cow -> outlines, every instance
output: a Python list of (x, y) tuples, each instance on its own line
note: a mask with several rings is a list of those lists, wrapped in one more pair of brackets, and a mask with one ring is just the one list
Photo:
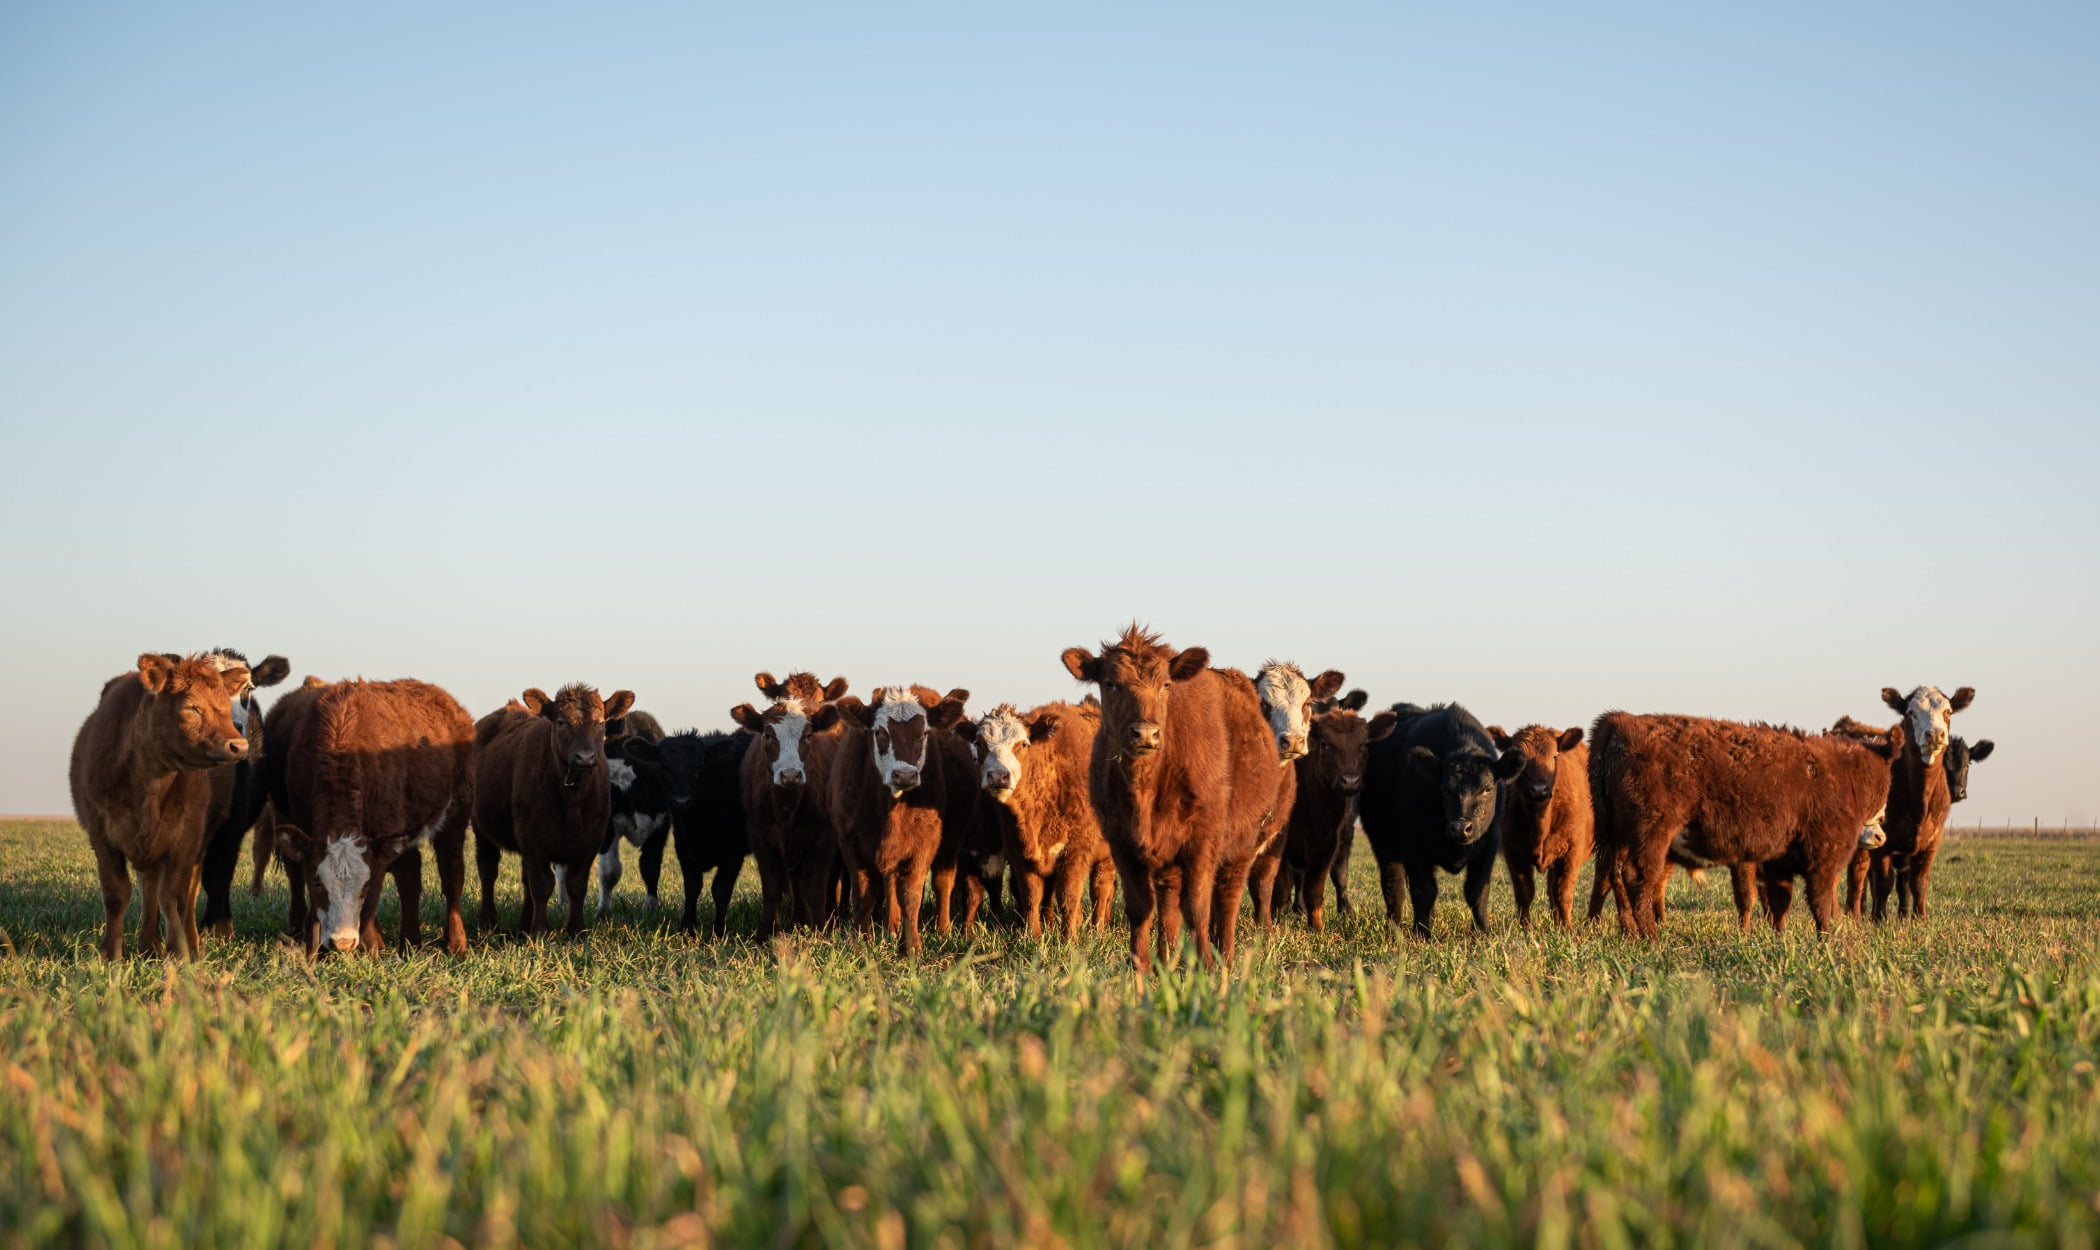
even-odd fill
[[(264, 812), (258, 817), (251, 894), (260, 894), (270, 858), (277, 852), (276, 821), (290, 811), (289, 762), (295, 749), (303, 749), (310, 713), (319, 695), (330, 684), (311, 674), (297, 687), (275, 700), (264, 717), (263, 783), (265, 792)], [(285, 862), (289, 900), (286, 932), (296, 938), (305, 938), (309, 923), (306, 879), (302, 863)]]
[[(1294, 761), (1296, 792), (1281, 850), (1286, 887), (1294, 883), (1311, 929), (1325, 932), (1325, 892), (1345, 839), (1354, 825), (1371, 742), (1390, 734), (1398, 719), (1392, 712), (1380, 712), (1367, 722), (1358, 714), (1368, 701), (1367, 692), (1355, 689), (1341, 699), (1314, 704), (1307, 737), (1307, 753)], [(1288, 888), (1278, 891), (1278, 906), (1287, 898)]]
[(761, 913), (755, 936), (764, 941), (776, 931), (785, 899), (789, 924), (820, 927), (831, 920), (837, 907), (839, 847), (829, 812), (828, 779), (841, 732), (834, 726), (812, 733), (810, 717), (822, 707), (845, 696), (849, 684), (842, 676), (822, 685), (808, 672), (791, 673), (785, 682), (777, 682), (768, 671), (755, 674), (755, 685), (771, 702), (762, 713), (746, 703), (731, 709), (732, 720), (756, 740), (742, 755), (739, 787), (749, 849), (761, 876)]
[(746, 751), (758, 740), (751, 732), (700, 732), (686, 729), (655, 742), (628, 739), (628, 761), (639, 778), (665, 794), (684, 890), (681, 930), (689, 935), (697, 932), (697, 900), (708, 872), (714, 872), (711, 934), (718, 938), (726, 934), (727, 910), (749, 846), (739, 778)]
[(1510, 734), (1493, 725), (1487, 731), (1499, 752), (1520, 754), (1524, 766), (1509, 782), (1504, 802), (1502, 845), (1521, 927), (1529, 928), (1536, 873), (1545, 872), (1549, 906), (1562, 929), (1572, 926), (1577, 872), (1591, 856), (1594, 844), (1594, 822), (1589, 789), (1587, 745), (1583, 745), (1584, 729), (1578, 726), (1561, 731), (1534, 724)]
[(601, 848), (610, 813), (610, 772), (604, 748), (606, 722), (624, 716), (635, 700), (631, 691), (619, 690), (604, 698), (589, 684), (566, 685), (552, 698), (536, 687), (476, 723), (473, 823), (481, 889), (479, 923), (484, 934), (496, 929), (495, 886), (503, 851), (518, 855), (522, 862), (521, 934), (529, 936), (546, 931), (548, 905), (554, 886), (554, 864), (565, 868), (566, 931), (573, 936), (583, 932), (585, 874)]
[(1233, 957), (1237, 909), (1281, 780), (1281, 757), (1252, 682), (1237, 670), (1210, 668), (1207, 648), (1173, 649), (1157, 634), (1134, 623), (1096, 653), (1080, 646), (1067, 648), (1060, 658), (1073, 678), (1099, 686), (1102, 710), (1089, 768), (1089, 794), (1121, 879), (1131, 930), (1131, 952), (1140, 984), (1150, 972), (1155, 913), (1159, 957), (1171, 966), (1178, 958), (1182, 920), (1186, 919), (1204, 967)]
[(1082, 891), (1091, 886), (1093, 927), (1105, 930), (1111, 909), (1116, 869), (1088, 796), (1088, 771), (1100, 719), (1100, 708), (1053, 701), (1021, 713), (1008, 703), (957, 725), (955, 732), (972, 747), (980, 786), (992, 801), (984, 821), (997, 835), (1013, 878), (1015, 901), (1029, 937), (1040, 938), (1046, 894), (1060, 909), (1065, 940), (1074, 940), (1087, 914), (1082, 905)]
[(1976, 694), (1972, 687), (1961, 687), (1950, 697), (1934, 686), (1919, 686), (1906, 695), (1891, 686), (1881, 691), (1884, 703), (1903, 717), (1888, 733), (1891, 744), (1902, 738), (1893, 766), (1884, 843), (1871, 850), (1865, 876), (1873, 897), (1872, 918), (1878, 922), (1886, 918), (1890, 891), (1896, 891), (1898, 916), (1925, 916), (1931, 868), (1942, 840), (1951, 805), (1951, 789), (1943, 761), (1951, 736), (1950, 717), (1968, 707)]
[(416, 680), (354, 681), (330, 684), (317, 691), (285, 756), (286, 806), (272, 813), (278, 855), (302, 882), (311, 907), (301, 936), (310, 957), (325, 949), (377, 951), (383, 947), (376, 922), (383, 876), (392, 875), (401, 904), (400, 941), (406, 947), (420, 942), (421, 848), (429, 844), (435, 853), (445, 906), (444, 945), (450, 954), (464, 954), (468, 946), (460, 907), (464, 884), (466, 828), (474, 800), (475, 725), (453, 696), (435, 685)]
[(1836, 907), (1836, 880), (1859, 847), (1878, 844), (1889, 793), (1889, 754), (1902, 745), (1900, 727), (1881, 745), (1833, 734), (1811, 736), (1801, 730), (1683, 716), (1607, 712), (1591, 726), (1590, 783), (1599, 845), (1612, 847), (1618, 870), (1610, 875), (1624, 932), (1652, 941), (1658, 929), (1655, 900), (1674, 854), (1681, 862), (1758, 865), (1774, 927), (1782, 927), (1797, 875), (1807, 879), (1811, 914), (1819, 932), (1828, 932)]
[(1440, 704), (1425, 708), (1403, 703), (1393, 706), (1394, 729), (1370, 749), (1359, 807), (1365, 833), (1378, 862), (1388, 922), (1399, 925), (1401, 889), (1410, 897), (1415, 936), (1427, 938), (1438, 891), (1438, 871), (1463, 874), (1463, 892), (1478, 932), (1488, 932), (1487, 892), (1500, 842), (1499, 783), (1517, 775), (1525, 762), (1519, 753), (1498, 758), (1485, 727), (1460, 704)]
[(1942, 758), (1948, 782), (1950, 804), (1965, 801), (1968, 776), (1971, 765), (1989, 758), (1994, 750), (1994, 742), (1986, 738), (1971, 745), (1958, 735), (1951, 738)]
[[(652, 714), (637, 709), (616, 720), (608, 720), (606, 735), (611, 815), (598, 859), (597, 917), (605, 917), (611, 913), (611, 893), (623, 875), (620, 845), (625, 841), (638, 847), (647, 909), (657, 909), (661, 866), (671, 827), (671, 811), (658, 777), (652, 772), (634, 767), (628, 753), (629, 743), (655, 743), (664, 737), (663, 727)], [(557, 883), (561, 884), (562, 870), (556, 869)]]
[(251, 679), (246, 665), (224, 666), (201, 654), (173, 661), (161, 653), (140, 654), (135, 668), (105, 682), (97, 704), (78, 731), (70, 758), (69, 779), (76, 814), (94, 850), (105, 913), (102, 957), (113, 962), (124, 955), (124, 915), (132, 893), (131, 870), (136, 867), (144, 899), (139, 948), (149, 956), (162, 953), (158, 922), (165, 920), (170, 951), (176, 959), (197, 957), (200, 947), (195, 914), (196, 879), (208, 832), (214, 768), (246, 758), (250, 745), (233, 718), (233, 702)]
[(1261, 846), (1250, 870), (1248, 890), (1252, 897), (1257, 925), (1266, 931), (1273, 923), (1275, 909), (1287, 899), (1292, 878), (1283, 871), (1287, 854), (1288, 831), (1297, 800), (1300, 771), (1296, 764), (1307, 756), (1315, 705), (1324, 705), (1335, 698), (1346, 678), (1342, 672), (1330, 669), (1309, 680), (1295, 663), (1270, 659), (1256, 673), (1254, 682), (1262, 710), (1276, 739), (1282, 770), (1269, 818), (1264, 823)]
[(263, 762), (267, 750), (263, 714), (254, 695), (255, 689), (276, 686), (290, 673), (289, 661), (273, 654), (251, 667), (242, 652), (222, 646), (204, 654), (222, 669), (238, 666), (249, 667), (249, 686), (233, 698), (232, 713), (236, 727), (249, 739), (249, 751), (243, 759), (213, 770), (209, 836), (201, 865), (202, 906), (199, 924), (202, 931), (224, 939), (233, 936), (234, 928), (230, 899), (243, 841), (255, 823), (267, 798)]
[(879, 903), (884, 908), (885, 925), (906, 955), (921, 951), (920, 914), (929, 873), (935, 889), (937, 931), (952, 931), (951, 899), (961, 848), (975, 818), (980, 797), (970, 748), (948, 730), (961, 720), (969, 692), (958, 688), (942, 695), (928, 687), (892, 686), (880, 688), (869, 704), (853, 698), (827, 703), (811, 720), (820, 733), (836, 724), (842, 729), (829, 777), (829, 808), (842, 853), (855, 879), (856, 924), (866, 930)]

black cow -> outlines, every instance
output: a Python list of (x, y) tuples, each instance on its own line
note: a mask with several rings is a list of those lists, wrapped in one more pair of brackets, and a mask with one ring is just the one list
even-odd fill
[(684, 730), (652, 743), (629, 740), (628, 759), (639, 779), (646, 779), (664, 793), (670, 816), (671, 837), (682, 872), (685, 896), (680, 928), (687, 933), (697, 932), (697, 900), (707, 872), (714, 871), (711, 933), (718, 938), (726, 932), (728, 906), (749, 849), (739, 777), (745, 751), (756, 741), (754, 734)]
[(1954, 736), (1942, 757), (1942, 763), (1948, 783), (1951, 803), (1962, 802), (1966, 797), (1966, 785), (1971, 764), (1987, 759), (1994, 750), (1994, 741), (1986, 739), (1979, 741), (1972, 746), (1959, 736)]
[(656, 770), (638, 767), (638, 751), (654, 745), (648, 737), (638, 734), (616, 739), (608, 735), (606, 746), (611, 804), (607, 830), (597, 863), (598, 887), (597, 916), (604, 917), (611, 912), (611, 893), (623, 874), (620, 845), (624, 841), (640, 848), (640, 869), (646, 893), (646, 907), (653, 911), (659, 906), (658, 894), (661, 866), (672, 825), (671, 804)]
[[(230, 896), (243, 842), (258, 818), (268, 796), (262, 761), (264, 749), (261, 709), (255, 697), (255, 688), (275, 686), (289, 674), (289, 663), (284, 657), (273, 655), (250, 668), (249, 687), (231, 702), (235, 727), (250, 736), (250, 752), (237, 763), (220, 766), (213, 778), (212, 826), (200, 865), (203, 906), (198, 920), (200, 929), (221, 937), (231, 937), (234, 931)], [(221, 669), (249, 663), (241, 652), (219, 647), (205, 656)]]
[(1363, 829), (1378, 862), (1389, 922), (1400, 923), (1400, 893), (1403, 883), (1411, 899), (1415, 934), (1426, 937), (1438, 891), (1437, 871), (1464, 873), (1464, 893), (1479, 931), (1488, 931), (1486, 894), (1500, 846), (1499, 783), (1516, 775), (1525, 765), (1521, 752), (1499, 759), (1487, 731), (1478, 720), (1458, 704), (1437, 705), (1427, 709), (1404, 703), (1392, 707), (1398, 722), (1390, 734), (1372, 744), (1359, 807)]

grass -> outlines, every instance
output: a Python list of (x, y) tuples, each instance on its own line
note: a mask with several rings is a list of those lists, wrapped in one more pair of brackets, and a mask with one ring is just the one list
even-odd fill
[[(1470, 938), (1455, 898), (1427, 944), (1392, 935), (1364, 909), (1321, 937), (1290, 921), (1268, 940), (1247, 939), (1228, 981), (1184, 967), (1135, 992), (1119, 933), (1039, 946), (1006, 931), (968, 941), (932, 937), (918, 962), (849, 938), (687, 940), (638, 907), (631, 867), (616, 915), (581, 942), (483, 939), (460, 961), (424, 950), (309, 964), (275, 943), (284, 892), (235, 900), (241, 935), (191, 966), (96, 960), (99, 909), (85, 837), (70, 823), (0, 824), (0, 1234), (0, 1244), (183, 1247), (508, 1245), (995, 1246), (1731, 1246), (2090, 1245), (2100, 1233), (2100, 861), (2086, 842), (2001, 840), (1956, 844), (1936, 875), (1935, 915), (1915, 924), (1736, 934), (1724, 883), (1677, 888), (1661, 942), (1643, 949), (1607, 930), (1517, 932), (1499, 879), (1492, 937)], [(1376, 887), (1360, 854), (1355, 899), (1375, 907)], [(507, 862), (505, 923), (515, 923), (516, 867)], [(748, 932), (757, 904), (747, 888), (732, 923)]]

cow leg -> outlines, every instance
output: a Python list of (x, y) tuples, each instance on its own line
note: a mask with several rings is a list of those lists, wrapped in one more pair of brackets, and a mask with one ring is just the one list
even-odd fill
[(474, 840), (481, 891), (477, 925), (484, 936), (493, 935), (497, 928), (496, 883), (500, 866), (501, 850), (492, 840), (477, 831)]
[(101, 950), (102, 957), (107, 961), (122, 959), (124, 943), (124, 915), (129, 903), (133, 889), (125, 857), (98, 837), (92, 840), (105, 915), (105, 926)]
[[(902, 910), (900, 952), (910, 956), (917, 956), (922, 948), (920, 925), (926, 882), (930, 870), (934, 871), (936, 895), (942, 918), (946, 918), (948, 899), (941, 891), (938, 872), (926, 859), (915, 857), (906, 862), (891, 879), (896, 882)], [(954, 870), (952, 864), (948, 870), (948, 886), (952, 890)], [(943, 926), (940, 932), (949, 932)]]
[(1087, 916), (1083, 897), (1091, 876), (1087, 866), (1068, 854), (1059, 864), (1049, 880), (1049, 887), (1054, 889), (1060, 912), (1059, 918), (1064, 939), (1068, 944), (1076, 941)]
[(987, 889), (984, 879), (977, 873), (973, 871), (963, 874), (964, 895), (963, 902), (963, 913), (960, 924), (961, 933), (968, 935), (977, 923), (980, 909), (984, 902)]
[(170, 942), (177, 959), (197, 959), (202, 955), (201, 940), (196, 919), (196, 900), (200, 876), (200, 865), (194, 863), (186, 868), (169, 870), (163, 904), (169, 918)]
[(1016, 860), (1014, 872), (1015, 901), (1026, 932), (1031, 939), (1041, 939), (1043, 930), (1042, 909), (1047, 881), (1044, 875), (1037, 872), (1024, 861)]
[(1908, 878), (1912, 915), (1919, 920), (1926, 916), (1926, 901), (1929, 890), (1929, 878), (1937, 847), (1930, 851), (1916, 853), (1911, 858)]
[(639, 865), (645, 892), (645, 907), (654, 912), (659, 906), (659, 888), (661, 873), (670, 828), (668, 820), (664, 827), (643, 844), (640, 854)]
[(1870, 851), (1860, 850), (1853, 857), (1847, 866), (1844, 911), (1855, 918), (1862, 917), (1864, 913), (1867, 871), (1870, 859)]
[(230, 903), (231, 889), (246, 831), (229, 825), (207, 843), (201, 867), (204, 902), (201, 926), (218, 938), (231, 938), (235, 932)]
[(624, 871), (621, 859), (620, 840), (617, 836), (607, 837), (605, 846), (597, 857), (597, 872), (598, 890), (596, 915), (602, 918), (608, 916), (612, 909), (611, 896)]
[[(1256, 924), (1265, 932), (1273, 926), (1275, 919), (1277, 885), (1281, 875), (1282, 861), (1279, 855), (1262, 855), (1253, 862), (1243, 888), (1252, 895)], [(1220, 920), (1220, 927), (1232, 927), (1222, 914)], [(1220, 899), (1220, 912), (1224, 911)], [(1232, 914), (1236, 920), (1236, 907)]]
[[(1795, 888), (1794, 877), (1764, 868), (1757, 871), (1769, 919), (1775, 933), (1783, 931), (1784, 922), (1792, 904)], [(1812, 892), (1810, 901), (1813, 907), (1814, 899)]]
[[(398, 857), (390, 870), (401, 909), (398, 940), (404, 948), (411, 949), (421, 944), (420, 917), (420, 901), (422, 890), (422, 854), (419, 847), (411, 846)], [(369, 886), (374, 899), (374, 912), (376, 917), (376, 903), (382, 884), (376, 877)]]
[(161, 916), (164, 869), (158, 865), (141, 869), (140, 878), (142, 912), (139, 948), (142, 955), (156, 957), (163, 955), (163, 944), (161, 930)]
[(1167, 865), (1154, 874), (1152, 885), (1159, 924), (1157, 936), (1161, 964), (1170, 969), (1177, 967), (1181, 948), (1182, 925), (1186, 916), (1184, 870), (1180, 865)]
[(310, 914), (306, 877), (303, 864), (287, 857), (283, 862), (288, 881), (288, 926), (290, 935), (311, 946), (312, 918)]
[(1564, 930), (1573, 927), (1573, 907), (1577, 867), (1572, 859), (1562, 858), (1554, 861), (1547, 869), (1547, 891), (1555, 921)]
[(1820, 862), (1811, 860), (1805, 873), (1810, 912), (1819, 935), (1828, 935), (1837, 912), (1837, 895), (1838, 883), (1847, 866), (1847, 857), (1835, 857)]
[(1117, 884), (1117, 873), (1112, 859), (1097, 862), (1093, 865), (1089, 890), (1093, 912), (1093, 929), (1098, 932), (1107, 932), (1112, 922), (1112, 910)]
[(1379, 862), (1381, 888), (1386, 908), (1387, 919), (1390, 926), (1398, 928), (1404, 921), (1401, 909), (1401, 899), (1407, 891), (1407, 878), (1404, 865), (1397, 860)]
[(1488, 892), (1497, 856), (1490, 852), (1478, 855), (1468, 864), (1463, 887), (1466, 900), (1475, 922), (1477, 932), (1485, 934), (1490, 931), (1488, 920)]
[(1889, 893), (1894, 885), (1897, 871), (1894, 854), (1872, 854), (1868, 871), (1868, 881), (1872, 896), (1872, 920), (1878, 924), (1886, 920)]
[(1416, 937), (1426, 939), (1431, 936), (1431, 925), (1435, 903), (1439, 892), (1437, 869), (1434, 865), (1425, 863), (1417, 869), (1403, 865), (1412, 911), (1412, 931)]
[(433, 845), (445, 911), (443, 942), (448, 954), (457, 956), (466, 954), (467, 942), (462, 913), (462, 899), (465, 880), (465, 830), (462, 822), (461, 827), (441, 829)]
[(769, 940), (779, 927), (781, 902), (787, 883), (786, 868), (774, 851), (770, 849), (755, 855), (759, 871), (761, 890), (761, 913), (754, 936), (761, 942)]
[(1341, 914), (1350, 914), (1353, 910), (1347, 889), (1348, 868), (1355, 838), (1355, 821), (1351, 819), (1344, 822), (1340, 832), (1336, 853), (1327, 873), (1333, 888), (1336, 907)]
[(581, 936), (586, 930), (585, 902), (591, 857), (570, 863), (565, 881), (566, 902), (565, 931), (571, 937)]
[(1184, 914), (1196, 946), (1199, 963), (1206, 969), (1215, 967), (1221, 954), (1229, 962), (1236, 929), (1237, 912), (1247, 886), (1247, 874), (1252, 865), (1219, 864), (1201, 857), (1185, 871), (1183, 892)]
[[(957, 868), (955, 861), (951, 858), (944, 863), (937, 859), (930, 865), (936, 905), (935, 926), (937, 932), (944, 935), (952, 933), (954, 926), (954, 919), (951, 911)], [(914, 905), (918, 902), (917, 895), (911, 895)]]
[(1535, 869), (1533, 865), (1512, 858), (1507, 865), (1520, 928), (1528, 930), (1531, 924), (1531, 909), (1535, 894)]
[(1628, 902), (1626, 914), (1631, 916), (1634, 934), (1650, 942), (1657, 937), (1662, 918), (1660, 900), (1670, 867), (1667, 857), (1671, 842), (1680, 830), (1661, 830), (1661, 836), (1641, 837), (1619, 857), (1619, 874), (1624, 881)]
[(1122, 880), (1124, 900), (1131, 933), (1131, 951), (1138, 981), (1141, 988), (1152, 963), (1151, 939), (1157, 900), (1149, 875), (1120, 855), (1116, 855), (1115, 862)]
[(1757, 883), (1757, 867), (1750, 864), (1738, 863), (1730, 866), (1731, 888), (1739, 924), (1739, 931), (1748, 931)]
[[(1322, 934), (1325, 930), (1325, 916), (1326, 890), (1329, 882), (1327, 873), (1317, 868), (1307, 868), (1300, 883), (1300, 898), (1310, 930)], [(1337, 898), (1338, 907), (1341, 901)]]
[[(710, 934), (717, 939), (726, 936), (729, 908), (743, 865), (743, 857), (737, 856), (715, 869), (711, 894), (713, 906), (710, 924)], [(829, 871), (822, 871), (820, 865), (820, 870), (815, 876), (814, 889), (819, 892), (828, 884)]]
[[(542, 856), (523, 856), (522, 875), (526, 884), (525, 897), (521, 910), (521, 931), (530, 937), (550, 931), (549, 911), (555, 885), (553, 866)], [(583, 882), (579, 879), (576, 884), (580, 887)]]

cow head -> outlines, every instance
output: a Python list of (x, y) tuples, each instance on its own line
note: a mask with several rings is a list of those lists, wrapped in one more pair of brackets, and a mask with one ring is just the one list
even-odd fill
[(367, 896), (392, 864), (412, 846), (421, 845), (435, 836), (450, 813), (449, 802), (432, 823), (420, 829), (382, 835), (350, 825), (335, 826), (328, 816), (316, 812), (317, 821), (330, 821), (330, 827), (307, 832), (282, 820), (275, 821), (276, 850), (290, 872), (302, 873), (310, 902), (311, 927), (305, 937), (309, 953), (356, 950), (360, 943), (368, 900)]
[(151, 742), (180, 769), (196, 769), (237, 762), (249, 756), (249, 742), (234, 718), (233, 704), (251, 685), (251, 671), (244, 663), (224, 662), (216, 654), (177, 658), (156, 652), (139, 655), (137, 679), (148, 695), (143, 711)]
[(1904, 697), (1892, 686), (1881, 691), (1884, 703), (1904, 716), (1903, 723), (1920, 759), (1928, 767), (1938, 763), (1951, 735), (1950, 726), (1951, 716), (1965, 709), (1973, 699), (1975, 692), (1971, 687), (1960, 687), (1951, 698), (1933, 686), (1920, 686)]
[(1986, 739), (1971, 745), (1959, 736), (1954, 736), (1941, 760), (1948, 782), (1951, 803), (1965, 800), (1968, 775), (1971, 764), (1988, 758), (1994, 749), (1994, 741)]
[(698, 731), (688, 729), (667, 736), (659, 741), (630, 737), (607, 749), (617, 751), (637, 776), (654, 783), (672, 808), (689, 810), (698, 797), (698, 789), (706, 760), (707, 742)]
[(829, 683), (819, 683), (812, 673), (804, 671), (791, 672), (785, 681), (776, 681), (771, 673), (762, 671), (754, 675), (755, 686), (773, 703), (792, 698), (802, 701), (806, 709), (813, 710), (824, 702), (834, 701), (844, 696), (848, 688), (847, 679), (835, 676)]
[(856, 700), (827, 705), (819, 714), (818, 728), (827, 728), (838, 716), (850, 716), (867, 731), (875, 771), (894, 799), (919, 786), (925, 775), (931, 733), (954, 727), (962, 718), (969, 691), (954, 688), (944, 696), (927, 687), (890, 686), (878, 689), (872, 703), (863, 705)]
[(1043, 712), (1025, 717), (1010, 704), (1002, 704), (974, 721), (964, 720), (956, 726), (955, 732), (971, 745), (979, 768), (979, 780), (983, 789), (1001, 803), (1011, 803), (1022, 778), (1022, 756), (1032, 744), (1048, 741), (1057, 733), (1060, 718), (1057, 712)]
[[(1315, 784), (1331, 791), (1352, 796), (1360, 792), (1367, 763), (1372, 725), (1356, 714), (1368, 699), (1365, 692), (1357, 689), (1340, 701), (1317, 704), (1308, 729), (1308, 761)], [(1386, 730), (1390, 731), (1390, 714)]]
[(223, 673), (234, 668), (248, 669), (248, 677), (243, 689), (233, 694), (231, 712), (236, 729), (251, 740), (251, 757), (255, 754), (256, 740), (261, 734), (260, 709), (253, 692), (258, 688), (267, 688), (280, 683), (289, 673), (289, 662), (283, 656), (271, 655), (259, 664), (251, 666), (243, 653), (231, 648), (221, 647), (203, 654), (202, 658), (210, 662)]
[(561, 771), (563, 788), (574, 789), (584, 776), (596, 768), (603, 757), (607, 720), (623, 717), (635, 701), (632, 692), (620, 689), (609, 698), (602, 698), (594, 688), (579, 682), (562, 687), (552, 699), (536, 687), (524, 691), (520, 699), (527, 713), (550, 722), (554, 730), (548, 737), (553, 762)]
[[(739, 726), (757, 738), (755, 749), (766, 762), (772, 785), (784, 791), (798, 791), (807, 783), (807, 770), (804, 755), (805, 740), (811, 729), (810, 714), (801, 698), (787, 697), (775, 702), (761, 713), (748, 704), (738, 705), (730, 713)], [(827, 720), (827, 726), (838, 718), (835, 710)], [(837, 708), (839, 704), (825, 704), (824, 708)]]
[(1208, 667), (1209, 657), (1206, 648), (1194, 647), (1178, 651), (1165, 645), (1157, 635), (1133, 623), (1115, 643), (1105, 643), (1098, 655), (1076, 646), (1062, 652), (1063, 664), (1076, 679), (1097, 684), (1101, 688), (1102, 716), (1101, 730), (1113, 752), (1124, 759), (1141, 759), (1161, 749), (1172, 683), (1194, 679)]
[(1407, 764), (1419, 779), (1437, 788), (1445, 813), (1447, 837), (1454, 843), (1471, 844), (1487, 834), (1495, 825), (1499, 781), (1511, 779), (1524, 767), (1524, 756), (1514, 753), (1495, 759), (1474, 750), (1454, 751), (1443, 759), (1427, 747), (1417, 746), (1409, 752)]
[(1541, 806), (1551, 800), (1557, 780), (1560, 754), (1574, 749), (1582, 740), (1585, 731), (1579, 727), (1558, 731), (1537, 725), (1529, 725), (1510, 735), (1495, 726), (1488, 727), (1488, 733), (1505, 759), (1514, 754), (1521, 759), (1518, 769), (1511, 777), (1515, 795), (1532, 804)]
[(1258, 672), (1255, 684), (1264, 712), (1275, 735), (1281, 759), (1288, 762), (1305, 755), (1309, 749), (1307, 740), (1314, 702), (1332, 699), (1345, 680), (1344, 674), (1336, 670), (1327, 670), (1309, 681), (1295, 663), (1268, 660)]

